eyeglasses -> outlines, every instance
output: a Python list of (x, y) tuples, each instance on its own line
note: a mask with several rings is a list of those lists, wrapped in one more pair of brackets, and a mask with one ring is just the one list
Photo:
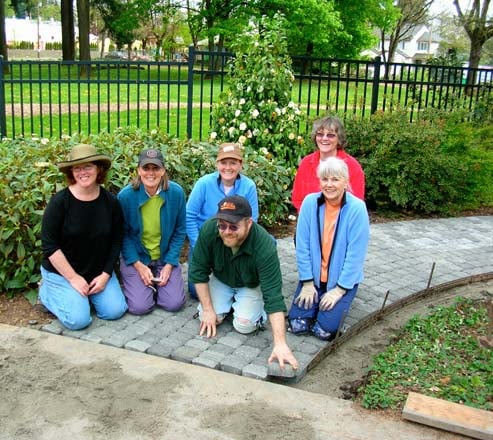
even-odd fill
[(329, 139), (333, 139), (337, 137), (337, 134), (334, 133), (318, 132), (316, 134), (317, 139), (318, 138), (322, 138), (327, 137)]
[(237, 232), (239, 228), (239, 226), (238, 225), (222, 222), (218, 222), (217, 225), (219, 230), (223, 232), (227, 231), (228, 229), (232, 232)]
[(72, 172), (75, 173), (79, 173), (83, 171), (86, 172), (93, 170), (95, 166), (94, 164), (84, 164), (86, 165), (76, 166), (72, 167)]

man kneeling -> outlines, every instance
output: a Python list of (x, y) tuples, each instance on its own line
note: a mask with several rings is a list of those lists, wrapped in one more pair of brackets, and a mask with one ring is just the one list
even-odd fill
[(279, 260), (275, 242), (267, 231), (252, 220), (252, 210), (246, 198), (236, 195), (227, 197), (219, 202), (216, 216), (205, 222), (201, 229), (195, 246), (189, 270), (189, 280), (194, 283), (200, 302), (199, 306), (200, 326), (199, 334), (214, 337), (216, 333), (216, 326), (222, 323), (227, 314), (233, 309), (233, 326), (239, 332), (245, 334), (251, 333), (261, 326), (268, 314), (273, 336), (273, 350), (268, 363), (277, 359), (281, 369), (286, 361), (296, 370), (298, 363), (287, 344), (286, 339), (285, 313), (286, 308), (282, 294), (282, 279)]

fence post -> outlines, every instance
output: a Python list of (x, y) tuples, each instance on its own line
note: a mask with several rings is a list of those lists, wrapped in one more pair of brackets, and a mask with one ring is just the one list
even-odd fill
[(0, 55), (0, 139), (1, 139), (7, 136), (6, 121), (5, 89), (4, 76), (4, 59), (3, 55)]
[(193, 99), (193, 87), (194, 71), (193, 73), (195, 58), (195, 47), (190, 44), (188, 54), (188, 71), (187, 80), (188, 84), (187, 105), (187, 125), (186, 130), (188, 139), (192, 138)]
[(372, 90), (371, 113), (372, 115), (377, 111), (378, 107), (378, 99), (380, 79), (381, 57), (377, 56), (374, 60), (374, 72)]

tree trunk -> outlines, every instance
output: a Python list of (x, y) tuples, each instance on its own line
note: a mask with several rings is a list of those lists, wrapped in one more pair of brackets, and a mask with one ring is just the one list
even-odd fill
[(471, 95), (473, 92), (473, 87), (475, 83), (476, 79), (476, 71), (472, 69), (477, 69), (479, 65), (482, 49), (484, 42), (478, 38), (471, 38), (471, 43), (469, 55), (469, 68), (467, 74), (467, 83), (466, 91), (467, 95)]
[[(5, 18), (5, 0), (0, 0), (0, 54), (3, 58), (4, 62), (8, 61), (8, 51), (6, 39)], [(9, 73), (9, 69), (8, 64), (3, 64), (3, 70), (5, 74)]]
[(75, 60), (75, 45), (74, 22), (74, 16), (73, 5), (71, 0), (61, 0), (61, 14), (62, 36), (62, 57), (64, 61), (71, 61)]
[[(89, 17), (89, 0), (77, 0), (78, 25), (79, 33), (79, 61), (90, 61), (90, 56), (89, 33), (90, 28)], [(90, 64), (86, 64), (88, 65), (81, 66), (82, 70), (81, 72), (82, 76), (90, 77)]]

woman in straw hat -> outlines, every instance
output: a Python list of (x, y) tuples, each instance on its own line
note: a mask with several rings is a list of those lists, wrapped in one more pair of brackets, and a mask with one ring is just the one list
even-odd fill
[(120, 252), (123, 236), (123, 221), (121, 208), (115, 197), (102, 186), (112, 162), (108, 156), (98, 153), (93, 145), (79, 144), (73, 147), (66, 161), (58, 163), (58, 168), (65, 174), (68, 186), (55, 194), (48, 203), (43, 216), (41, 234), (43, 257), (41, 269), (42, 278), (39, 291), (40, 302), (58, 318), (64, 326), (72, 330), (78, 330), (90, 325), (92, 320), (90, 311), (91, 303), (100, 319), (119, 319), (127, 310), (125, 299), (114, 270)]

